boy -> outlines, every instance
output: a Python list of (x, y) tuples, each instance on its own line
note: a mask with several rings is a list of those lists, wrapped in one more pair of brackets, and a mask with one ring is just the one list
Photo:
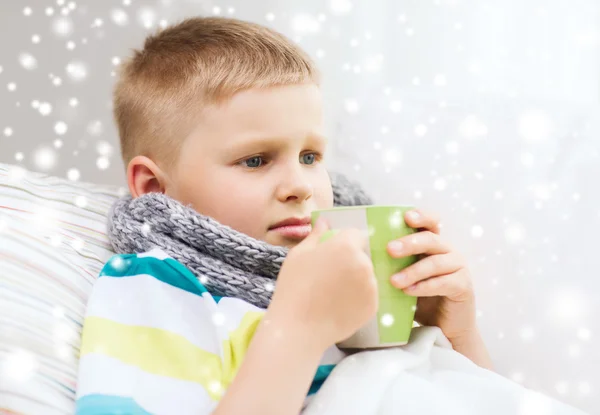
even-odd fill
[[(322, 132), (322, 114), (318, 72), (306, 54), (280, 34), (256, 24), (225, 18), (192, 18), (150, 37), (124, 66), (115, 91), (114, 108), (132, 201), (122, 212), (135, 211), (150, 197), (162, 207), (180, 203), (250, 238), (290, 250), (277, 276), (277, 288), (266, 311), (239, 299), (218, 297), (202, 286), (212, 271), (192, 272), (162, 251), (118, 256), (106, 265), (91, 296), (84, 328), (77, 413), (95, 410), (105, 413), (139, 412), (241, 414), (298, 414), (310, 389), (313, 393), (327, 376), (322, 374), (345, 356), (334, 344), (350, 336), (377, 312), (377, 293), (372, 266), (363, 249), (365, 239), (356, 231), (346, 230), (316, 247), (327, 225), (320, 222), (313, 230), (308, 221), (311, 211), (333, 206), (332, 184), (324, 164), (326, 140)], [(422, 324), (439, 326), (457, 350), (482, 367), (492, 367), (475, 322), (475, 302), (469, 274), (463, 259), (439, 237), (439, 221), (434, 217), (417, 211), (407, 213), (406, 222), (421, 232), (389, 243), (389, 254), (398, 257), (424, 254), (428, 256), (391, 278), (391, 284), (419, 298), (415, 320)], [(166, 334), (141, 327), (147, 313), (168, 313), (178, 301), (200, 304), (198, 314), (181, 312), (182, 318), (191, 319), (190, 325)], [(221, 311), (240, 323), (223, 332), (201, 324), (200, 313), (209, 308)], [(175, 205), (170, 214), (160, 218), (159, 224), (184, 217), (188, 227), (201, 222)], [(113, 276), (127, 276), (153, 289), (134, 293)], [(114, 311), (124, 303), (139, 301), (143, 297), (143, 305), (127, 314)], [(183, 229), (177, 236), (187, 248), (202, 250)], [(113, 230), (113, 246), (121, 246), (119, 239), (127, 226)], [(159, 339), (172, 339), (161, 349), (152, 349)], [(172, 349), (177, 341), (184, 345), (185, 353)], [(100, 334), (104, 331), (121, 339), (108, 339)], [(111, 297), (112, 307), (98, 299)], [(161, 403), (151, 394), (164, 393)], [(170, 392), (175, 377), (180, 383)], [(183, 340), (190, 327), (196, 330)], [(130, 328), (136, 326), (136, 334), (130, 336)], [(196, 255), (191, 249), (183, 257)], [(136, 349), (129, 355), (122, 349)]]

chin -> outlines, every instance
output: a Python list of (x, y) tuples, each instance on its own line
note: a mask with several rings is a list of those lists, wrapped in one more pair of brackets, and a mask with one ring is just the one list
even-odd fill
[(301, 240), (293, 239), (295, 240), (285, 238), (277, 237), (275, 238), (267, 238), (266, 241), (268, 243), (275, 246), (279, 246), (286, 247), (291, 249), (297, 245), (301, 242)]

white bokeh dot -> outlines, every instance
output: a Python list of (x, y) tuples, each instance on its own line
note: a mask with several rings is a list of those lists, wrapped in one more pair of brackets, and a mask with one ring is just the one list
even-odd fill
[(459, 143), (455, 141), (448, 141), (445, 146), (447, 153), (452, 154), (457, 154), (459, 151)]
[(547, 139), (550, 137), (554, 129), (553, 122), (551, 118), (544, 112), (540, 110), (530, 110), (525, 112), (519, 117), (518, 126), (518, 132), (520, 136), (526, 140), (533, 141), (539, 141)]
[(29, 53), (25, 52), (24, 52), (19, 55), (19, 62), (24, 69), (28, 70), (32, 70), (36, 69), (38, 65), (37, 60), (34, 56)]
[(88, 202), (86, 197), (82, 195), (79, 195), (75, 197), (74, 201), (76, 206), (83, 208), (86, 206), (87, 206)]
[(394, 113), (398, 113), (402, 111), (402, 102), (398, 100), (392, 100), (389, 105), (389, 109)]
[(16, 90), (17, 88), (17, 87), (16, 83), (12, 82), (11, 82), (7, 84), (7, 89), (12, 92)]
[(568, 382), (564, 381), (560, 381), (556, 383), (555, 388), (559, 395), (564, 395), (568, 394), (569, 390), (569, 386)]
[(6, 127), (3, 132), (6, 137), (8, 137), (12, 136), (14, 132), (12, 128), (10, 127)]
[(123, 9), (117, 8), (110, 11), (111, 20), (117, 25), (120, 26), (124, 26), (128, 24), (129, 23), (129, 19), (128, 15)]
[(533, 340), (535, 336), (535, 332), (533, 328), (529, 326), (525, 326), (520, 329), (519, 334), (522, 340), (526, 342), (529, 342)]
[(68, 37), (73, 31), (73, 22), (70, 18), (62, 16), (64, 17), (59, 17), (54, 20), (52, 24), (52, 29), (53, 33), (54, 33), (60, 37)]
[(350, 98), (352, 99), (346, 99), (344, 102), (344, 106), (345, 110), (349, 113), (356, 113), (359, 111), (360, 107), (357, 101), (357, 100)]
[(523, 383), (525, 378), (524, 377), (523, 373), (519, 372), (515, 372), (511, 375), (511, 379), (515, 382), (519, 383)]
[(224, 314), (220, 312), (215, 312), (214, 314), (213, 312), (212, 318), (213, 324), (217, 326), (221, 326), (225, 324), (226, 318)]
[(57, 154), (53, 148), (45, 146), (41, 146), (34, 152), (33, 159), (35, 165), (39, 170), (46, 171), (52, 169), (55, 165), (57, 161)]
[(103, 126), (102, 122), (98, 120), (95, 120), (90, 122), (87, 126), (86, 130), (90, 135), (94, 136), (98, 136), (102, 135), (104, 129)]
[(88, 76), (87, 67), (83, 62), (79, 61), (72, 61), (66, 65), (66, 70), (68, 77), (74, 81), (82, 81)]
[(414, 131), (415, 135), (419, 137), (422, 137), (426, 135), (428, 130), (427, 126), (424, 124), (419, 124), (415, 126)]
[(156, 17), (156, 13), (153, 8), (148, 7), (144, 7), (139, 10), (137, 16), (138, 21), (144, 28), (149, 29), (155, 25), (157, 16)]
[(19, 350), (9, 353), (5, 358), (3, 369), (3, 373), (10, 381), (24, 382), (31, 378), (35, 371), (37, 370), (38, 364), (33, 354), (24, 350)]
[(434, 182), (434, 189), (440, 191), (442, 191), (446, 189), (447, 187), (447, 183), (446, 179), (442, 178), (437, 178)]
[(78, 169), (76, 168), (72, 168), (67, 171), (67, 178), (72, 181), (76, 181), (79, 180), (80, 176), (80, 173)]
[(521, 225), (517, 224), (510, 224), (505, 230), (505, 237), (508, 242), (513, 244), (521, 242), (525, 236), (525, 230)]
[(387, 314), (383, 314), (381, 318), (381, 324), (386, 327), (389, 327), (393, 325), (394, 321), (394, 317), (392, 314), (386, 313)]
[(589, 395), (591, 391), (591, 387), (589, 383), (584, 381), (578, 383), (578, 391), (580, 395)]
[(582, 327), (583, 328), (579, 328), (577, 332), (577, 337), (581, 340), (587, 341), (588, 340), (591, 338), (591, 333), (590, 329)]
[(32, 13), (33, 12), (31, 7), (25, 7), (23, 10), (23, 14), (26, 16), (30, 16)]
[(110, 157), (113, 153), (113, 145), (108, 142), (101, 140), (96, 143), (96, 151), (97, 151), (99, 155), (104, 156)]
[(50, 114), (52, 111), (52, 106), (50, 103), (46, 102), (41, 102), (43, 103), (38, 103), (37, 109), (42, 116), (46, 116)]
[(436, 74), (434, 78), (434, 85), (439, 87), (448, 85), (447, 84), (447, 80), (445, 75), (443, 74)]
[(353, 8), (353, 3), (349, 0), (329, 0), (329, 8), (331, 11), (333, 15), (342, 15), (350, 13)]
[(150, 234), (151, 230), (151, 227), (149, 223), (143, 223), (141, 227), (141, 232), (144, 237), (146, 237)]
[(60, 122), (56, 122), (54, 126), (54, 132), (58, 135), (63, 135), (68, 131), (68, 127), (66, 123), (62, 121), (58, 121)]
[(103, 156), (99, 157), (98, 157), (96, 161), (96, 166), (101, 170), (105, 170), (110, 166), (110, 162), (108, 158)]
[(292, 18), (291, 25), (292, 30), (297, 34), (302, 35), (312, 34), (317, 33), (320, 29), (320, 24), (318, 20), (313, 16), (307, 13), (298, 13)]
[(469, 115), (459, 124), (459, 131), (462, 136), (468, 139), (477, 139), (486, 136), (488, 133), (488, 129), (484, 122), (480, 118), (475, 115)]
[(478, 225), (474, 225), (471, 229), (471, 234), (473, 238), (481, 238), (483, 234), (483, 229), (482, 227)]

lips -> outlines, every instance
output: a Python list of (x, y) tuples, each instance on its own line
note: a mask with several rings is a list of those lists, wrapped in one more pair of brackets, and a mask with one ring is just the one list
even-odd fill
[(306, 217), (302, 218), (289, 218), (279, 222), (272, 226), (271, 227), (270, 229), (275, 229), (281, 227), (291, 226), (295, 226), (310, 225), (311, 223), (311, 218), (309, 217)]
[(277, 233), (282, 237), (299, 241), (303, 239), (309, 235), (312, 230), (311, 221), (312, 220), (308, 217), (304, 218), (289, 218), (279, 222), (272, 226), (270, 230)]

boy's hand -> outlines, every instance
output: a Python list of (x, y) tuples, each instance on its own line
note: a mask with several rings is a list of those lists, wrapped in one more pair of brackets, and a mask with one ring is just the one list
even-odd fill
[(436, 216), (415, 210), (405, 213), (405, 221), (407, 225), (420, 231), (388, 243), (388, 253), (394, 257), (404, 257), (417, 254), (421, 259), (390, 278), (392, 285), (402, 290), (407, 294), (418, 297), (415, 319), (421, 325), (440, 327), (447, 338), (452, 342), (469, 337), (477, 332), (476, 319), (475, 298), (470, 274), (464, 258), (439, 236), (440, 230), (439, 220)]
[(342, 230), (325, 242), (318, 241), (329, 227), (324, 221), (318, 221), (310, 235), (288, 253), (280, 271), (275, 292), (268, 312), (270, 319), (287, 322), (291, 330), (298, 330), (315, 341), (321, 348), (326, 348), (349, 337), (375, 315), (378, 307), (377, 285), (372, 264), (366, 250), (368, 236), (355, 229)]

